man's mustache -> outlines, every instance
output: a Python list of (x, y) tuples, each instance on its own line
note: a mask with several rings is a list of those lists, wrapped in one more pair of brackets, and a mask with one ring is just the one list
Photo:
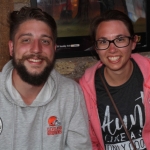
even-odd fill
[(46, 57), (39, 54), (29, 54), (31, 55), (26, 55), (24, 56), (20, 59), (19, 60), (22, 64), (25, 60), (30, 59), (36, 59), (34, 58), (44, 60), (48, 63), (46, 64), (49, 64), (49, 59)]

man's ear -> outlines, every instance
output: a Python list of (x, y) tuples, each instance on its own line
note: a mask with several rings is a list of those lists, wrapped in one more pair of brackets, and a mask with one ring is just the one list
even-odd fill
[(13, 46), (14, 48), (13, 43), (10, 39), (8, 44), (9, 48), (9, 52), (10, 56), (13, 56)]

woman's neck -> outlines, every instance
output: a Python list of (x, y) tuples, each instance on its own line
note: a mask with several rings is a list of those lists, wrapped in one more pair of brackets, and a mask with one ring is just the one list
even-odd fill
[(110, 86), (119, 86), (123, 84), (128, 81), (132, 74), (133, 70), (133, 64), (130, 60), (127, 65), (122, 69), (115, 71), (113, 71), (109, 69), (106, 67), (104, 69), (104, 75), (105, 79)]

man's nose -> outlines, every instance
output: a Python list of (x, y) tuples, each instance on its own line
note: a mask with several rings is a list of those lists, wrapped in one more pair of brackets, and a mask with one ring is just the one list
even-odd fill
[(31, 48), (31, 52), (38, 53), (40, 53), (42, 51), (42, 47), (40, 41), (36, 40), (34, 41), (33, 42)]

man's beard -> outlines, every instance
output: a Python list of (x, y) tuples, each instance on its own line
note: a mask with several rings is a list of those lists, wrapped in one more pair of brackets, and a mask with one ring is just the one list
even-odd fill
[[(15, 55), (16, 54), (13, 54), (12, 63), (14, 67), (17, 71), (17, 72), (23, 81), (24, 81), (32, 85), (37, 86), (44, 84), (48, 78), (50, 73), (54, 67), (55, 61), (55, 57), (54, 55), (53, 60), (50, 61), (47, 57), (41, 56), (42, 55), (33, 54), (26, 56), (25, 56), (21, 59), (16, 60)], [(26, 67), (24, 65), (24, 61), (30, 58), (34, 58), (35, 55), (36, 57), (37, 58), (42, 59), (46, 61), (47, 65), (41, 73), (38, 74), (34, 73), (36, 74), (31, 74), (31, 73), (27, 71)]]

